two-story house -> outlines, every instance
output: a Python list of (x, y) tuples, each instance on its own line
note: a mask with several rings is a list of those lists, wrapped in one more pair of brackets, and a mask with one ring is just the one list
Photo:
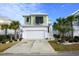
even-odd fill
[(25, 15), (23, 16), (25, 21), (25, 25), (23, 26), (22, 27), (22, 31), (23, 29), (22, 34), (22, 38), (25, 39), (33, 39), (31, 40), (35, 39), (33, 40), (38, 39), (47, 39), (52, 37), (53, 36), (49, 33), (52, 33), (52, 29), (51, 22), (49, 22), (48, 15), (47, 14), (39, 13), (40, 14), (35, 14)]

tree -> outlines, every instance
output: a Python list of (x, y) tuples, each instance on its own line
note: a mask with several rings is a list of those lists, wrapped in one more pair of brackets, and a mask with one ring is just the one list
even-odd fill
[(65, 26), (64, 22), (65, 24), (65, 19), (63, 18), (58, 18), (57, 21), (57, 23), (54, 23), (53, 28), (59, 32), (60, 36), (60, 41), (62, 38), (63, 37), (64, 37), (65, 32), (65, 28), (64, 24)]
[(69, 25), (68, 21), (64, 18), (59, 18), (58, 17), (57, 22), (54, 23), (53, 28), (53, 29), (58, 31), (60, 35), (60, 40), (64, 39), (66, 35), (71, 29), (69, 26)]
[(71, 36), (73, 40), (73, 22), (75, 19), (75, 15), (71, 15), (66, 18), (68, 22), (70, 24), (71, 32)]
[(19, 21), (12, 21), (12, 22), (9, 27), (9, 29), (11, 29), (15, 30), (15, 40), (16, 38), (17, 32), (16, 34), (18, 28), (19, 29), (20, 28), (20, 24)]
[(5, 24), (7, 25), (1, 25), (1, 29), (4, 30), (5, 30), (5, 35), (7, 35), (7, 30), (9, 27), (9, 25)]

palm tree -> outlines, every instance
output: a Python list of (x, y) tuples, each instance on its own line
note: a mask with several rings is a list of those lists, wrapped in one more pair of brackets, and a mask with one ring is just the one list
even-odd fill
[(75, 19), (75, 15), (71, 15), (66, 18), (69, 24), (70, 24), (71, 32), (71, 37), (73, 40), (73, 22)]
[(69, 33), (71, 29), (69, 25), (70, 25), (66, 19), (64, 18), (59, 18), (58, 17), (57, 22), (54, 23), (53, 28), (55, 30), (57, 30), (60, 35), (60, 40), (64, 39), (67, 35), (68, 31)]
[(65, 26), (65, 19), (63, 18), (58, 18), (57, 21), (57, 23), (54, 23), (53, 28), (59, 32), (60, 36), (60, 39), (61, 41), (62, 37), (64, 37), (65, 32), (66, 33), (65, 29), (66, 31)]
[(18, 21), (12, 21), (12, 22), (9, 27), (9, 29), (14, 29), (15, 31), (15, 38), (16, 40), (16, 36), (17, 32), (16, 34), (17, 30), (18, 28), (19, 30), (20, 24)]
[(1, 29), (4, 30), (5, 30), (5, 35), (7, 35), (7, 30), (9, 27), (9, 25), (5, 24), (7, 25), (1, 25)]

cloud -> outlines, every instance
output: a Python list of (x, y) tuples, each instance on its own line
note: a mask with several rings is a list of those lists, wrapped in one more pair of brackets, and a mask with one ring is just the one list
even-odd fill
[(19, 20), (22, 24), (24, 20), (23, 19), (22, 15), (29, 14), (30, 13), (34, 13), (41, 12), (44, 11), (40, 9), (41, 5), (40, 4), (36, 4), (32, 3), (34, 4), (26, 3), (28, 4), (24, 3), (19, 3), (15, 4), (17, 3), (14, 3), (10, 4), (12, 3), (9, 3), (5, 4), (0, 4), (0, 16), (10, 17), (8, 18)]
[(26, 12), (24, 13), (30, 13), (39, 12), (43, 11), (40, 9), (41, 5), (42, 4), (20, 4), (20, 6), (18, 5), (21, 10), (24, 11)]
[(65, 7), (65, 5), (61, 5), (61, 7)]

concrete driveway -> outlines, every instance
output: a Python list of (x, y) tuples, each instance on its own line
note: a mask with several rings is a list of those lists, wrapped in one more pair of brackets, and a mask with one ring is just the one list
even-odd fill
[(3, 53), (8, 54), (6, 53), (10, 54), (12, 53), (15, 54), (19, 54), (17, 53), (22, 54), (34, 54), (32, 53), (37, 54), (47, 54), (52, 53), (50, 54), (56, 53), (53, 48), (52, 48), (48, 42), (49, 41), (43, 40), (24, 40), (19, 43), (10, 48), (3, 52)]

